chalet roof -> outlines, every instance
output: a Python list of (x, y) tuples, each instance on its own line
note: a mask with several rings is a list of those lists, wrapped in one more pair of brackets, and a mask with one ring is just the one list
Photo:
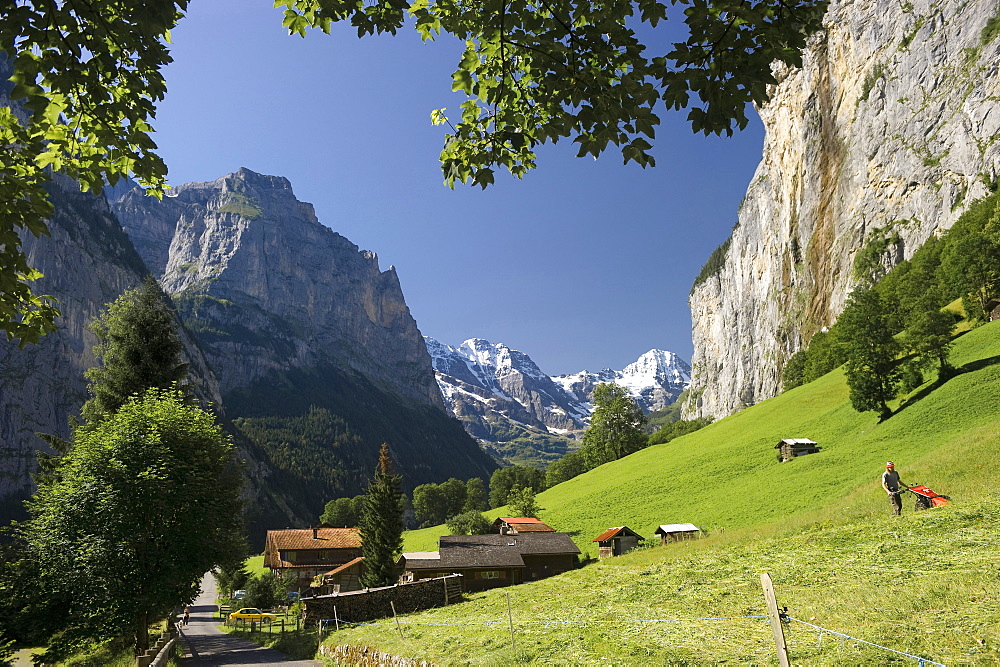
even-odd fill
[(581, 554), (580, 550), (567, 533), (545, 532), (514, 535), (501, 535), (497, 534), (453, 536), (441, 536), (440, 541), (440, 548), (442, 560), (446, 559), (449, 552), (453, 549), (476, 545), (477, 546), (516, 551), (522, 555)]
[(553, 528), (536, 518), (524, 517), (525, 518), (505, 517), (498, 517), (493, 524), (497, 528), (507, 525), (515, 528), (519, 533), (528, 532), (556, 532)]
[(513, 543), (517, 536), (487, 535), (485, 536), (454, 536), (458, 537), (481, 537), (500, 538), (504, 541), (498, 544), (499, 540), (457, 540), (446, 543), (445, 537), (441, 537), (441, 557), (437, 564), (438, 568), (464, 568), (477, 567), (498, 568), (523, 567), (524, 563), (520, 551)]
[(774, 448), (779, 448), (783, 445), (817, 445), (816, 441), (806, 438), (784, 438), (777, 443)]
[(435, 551), (433, 552), (403, 552), (397, 561), (397, 564), (401, 565), (407, 570), (418, 570), (422, 569), (437, 570), (442, 568), (439, 552)]
[(358, 557), (328, 572), (324, 573), (324, 576), (330, 576), (338, 574), (352, 567), (353, 566), (363, 562), (364, 558), (362, 557)]
[(294, 566), (294, 564), (279, 560), (279, 552), (286, 551), (320, 550), (337, 549), (361, 549), (361, 539), (357, 528), (319, 528), (317, 529), (294, 529), (272, 530), (268, 531), (266, 537), (264, 566), (273, 568)]
[(632, 536), (637, 538), (640, 540), (644, 540), (645, 538), (629, 528), (624, 526), (614, 527), (609, 529), (594, 539), (593, 542), (601, 542), (609, 540), (615, 537), (626, 536)]
[(698, 527), (690, 523), (684, 523), (682, 524), (672, 524), (660, 525), (654, 532), (654, 534), (666, 534), (678, 532), (695, 532), (700, 530)]

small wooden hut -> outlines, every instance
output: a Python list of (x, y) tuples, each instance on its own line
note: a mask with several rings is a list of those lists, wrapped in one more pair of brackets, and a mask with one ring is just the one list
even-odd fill
[(599, 546), (599, 559), (607, 558), (621, 555), (630, 551), (638, 546), (638, 541), (645, 539), (634, 531), (624, 526), (609, 529), (594, 539), (593, 542), (598, 542)]
[(672, 524), (660, 525), (653, 534), (660, 536), (662, 546), (668, 543), (697, 538), (700, 531), (698, 527), (690, 523), (685, 523), (681, 524)]
[(774, 447), (779, 450), (778, 458), (781, 463), (796, 457), (819, 452), (820, 448), (815, 441), (805, 438), (784, 438)]

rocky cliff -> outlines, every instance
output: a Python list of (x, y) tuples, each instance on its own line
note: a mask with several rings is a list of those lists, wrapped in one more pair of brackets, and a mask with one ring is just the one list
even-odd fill
[(314, 522), (329, 499), (360, 494), (376, 463), (380, 444), (387, 441), (406, 488), (450, 478), (489, 477), (497, 465), (446, 411), (425, 344), (408, 309), (394, 269), (380, 270), (375, 253), (364, 251), (317, 220), (311, 205), (297, 200), (287, 179), (242, 170), (211, 182), (180, 185), (160, 202), (135, 189), (116, 199), (114, 209), (141, 256), (174, 299), (183, 320), (198, 341), (219, 380), (223, 406), (240, 432), (265, 453), (270, 488), (281, 490), (285, 512), (299, 523)]
[(854, 257), (867, 243), (882, 243), (886, 249), (882, 260), (888, 266), (907, 258), (930, 236), (950, 227), (971, 201), (997, 189), (1000, 166), (1000, 67), (1000, 13), (995, 2), (982, 0), (907, 1), (889, 0), (832, 0), (821, 32), (812, 37), (801, 69), (779, 71), (770, 102), (759, 111), (766, 130), (763, 157), (745, 196), (732, 236), (715, 254), (696, 281), (690, 297), (694, 350), (692, 387), (684, 416), (724, 416), (777, 394), (785, 361), (839, 314), (855, 282), (852, 272)]
[(287, 179), (242, 170), (209, 183), (192, 183), (179, 186), (160, 202), (135, 189), (115, 202), (114, 209), (135, 246), (200, 337), (219, 376), (223, 392), (248, 385), (273, 372), (322, 363), (352, 369), (406, 397), (443, 408), (424, 343), (405, 303), (394, 267), (381, 272), (376, 254), (359, 248), (318, 221), (311, 205), (297, 200)]

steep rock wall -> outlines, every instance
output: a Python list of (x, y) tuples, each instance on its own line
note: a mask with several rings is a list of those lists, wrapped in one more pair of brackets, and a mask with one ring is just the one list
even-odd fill
[(832, 0), (821, 32), (812, 37), (801, 69), (781, 71), (770, 102), (759, 111), (766, 130), (763, 157), (749, 187), (721, 267), (696, 284), (689, 299), (693, 323), (693, 379), (685, 417), (724, 416), (779, 393), (783, 364), (817, 332), (837, 318), (855, 282), (852, 271), (855, 254), (874, 237), (899, 237), (883, 260), (890, 265), (909, 257), (929, 236), (949, 228), (970, 203), (996, 189), (1000, 166), (1000, 75), (998, 71), (998, 7), (993, 1)]
[(161, 202), (133, 191), (115, 202), (115, 210), (143, 258), (161, 280), (165, 290), (175, 297), (188, 325), (194, 328), (220, 379), (223, 393), (238, 387), (246, 387), (271, 373), (328, 362), (356, 371), (405, 397), (443, 409), (443, 403), (421, 335), (406, 305), (395, 270), (380, 271), (375, 253), (365, 251), (318, 222), (311, 205), (297, 200), (287, 179), (241, 170), (212, 182), (182, 184)]

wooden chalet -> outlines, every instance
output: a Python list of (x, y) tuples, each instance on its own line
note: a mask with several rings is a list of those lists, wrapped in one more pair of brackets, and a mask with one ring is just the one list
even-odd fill
[(490, 534), (486, 535), (441, 536), (437, 552), (418, 552), (404, 553), (398, 561), (403, 572), (402, 581), (407, 582), (453, 574), (462, 574), (464, 591), (478, 591), (546, 578), (575, 568), (580, 551), (566, 533), (538, 532), (513, 535)]
[(599, 558), (602, 559), (621, 555), (636, 548), (639, 541), (646, 539), (626, 526), (622, 526), (609, 529), (594, 539), (593, 542), (597, 542), (599, 546)]
[(337, 594), (362, 589), (360, 578), (365, 571), (364, 558), (360, 556), (313, 579), (312, 587), (315, 595)]
[(361, 557), (361, 540), (357, 528), (312, 528), (310, 529), (295, 529), (273, 530), (267, 532), (265, 547), (264, 566), (279, 576), (289, 573), (295, 574), (293, 586), (297, 590), (310, 587), (315, 578)]
[(509, 535), (515, 535), (523, 533), (536, 532), (555, 532), (555, 530), (536, 518), (528, 517), (517, 518), (515, 517), (499, 517), (493, 522), (493, 527), (497, 529), (500, 534)]
[(780, 463), (796, 457), (819, 452), (821, 448), (817, 444), (816, 442), (806, 438), (784, 438), (774, 447), (779, 450), (778, 456)]
[(661, 537), (661, 546), (670, 543), (699, 537), (700, 529), (696, 526), (690, 523), (685, 523), (681, 524), (670, 524), (660, 525), (653, 533)]

